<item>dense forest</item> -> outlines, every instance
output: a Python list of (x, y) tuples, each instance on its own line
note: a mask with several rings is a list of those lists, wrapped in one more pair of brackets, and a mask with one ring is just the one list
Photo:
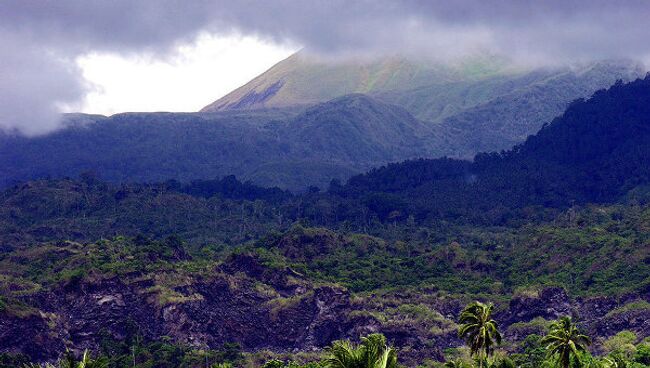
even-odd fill
[[(650, 81), (649, 77), (627, 84), (620, 83), (570, 105), (565, 113), (510, 151), (477, 155), (473, 162), (452, 159), (412, 160), (377, 168), (344, 182), (333, 180), (327, 188), (312, 187), (300, 195), (276, 188), (265, 188), (227, 176), (220, 179), (117, 184), (103, 181), (101, 172), (83, 172), (78, 178), (34, 180), (14, 185), (0, 192), (0, 347), (0, 366), (15, 367), (33, 362), (58, 361), (59, 366), (158, 367), (248, 366), (283, 367), (394, 367), (397, 363), (409, 366), (486, 367), (647, 367), (650, 305)], [(476, 313), (492, 314), (496, 326), (486, 325), (495, 343), (472, 339), (472, 328), (464, 329)], [(574, 351), (555, 343), (568, 335), (580, 346)]]

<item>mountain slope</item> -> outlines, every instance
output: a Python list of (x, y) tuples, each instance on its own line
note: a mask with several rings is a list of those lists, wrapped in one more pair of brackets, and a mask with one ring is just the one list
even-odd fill
[[(405, 108), (416, 117), (424, 121), (438, 122), (468, 110), (506, 101), (513, 105), (533, 94), (540, 96), (527, 102), (531, 105), (537, 105), (537, 110), (522, 110), (529, 115), (534, 115), (535, 122), (546, 122), (564, 111), (567, 103), (577, 98), (587, 97), (597, 90), (609, 86), (619, 79), (628, 81), (643, 76), (643, 68), (640, 64), (629, 61), (603, 61), (563, 67), (530, 69), (513, 67), (497, 57), (487, 55), (446, 64), (438, 62), (397, 57), (377, 59), (370, 61), (325, 61), (304, 52), (298, 52), (277, 64), (245, 85), (205, 107), (201, 111), (221, 111), (314, 104), (352, 93), (363, 93)], [(508, 117), (509, 122), (522, 123), (519, 116)], [(484, 115), (474, 119), (473, 123), (480, 123), (482, 118), (496, 117)], [(540, 127), (536, 125), (531, 134)]]
[(232, 174), (267, 185), (300, 190), (310, 185), (326, 186), (333, 178), (343, 179), (376, 165), (430, 154), (422, 137), (430, 134), (430, 130), (402, 109), (379, 102), (365, 96), (353, 95), (315, 106), (307, 110), (272, 110), (252, 112), (192, 113), (138, 113), (120, 114), (109, 117), (74, 116), (65, 129), (46, 136), (31, 138), (16, 136), (5, 136), (0, 142), (0, 165), (5, 170), (0, 185), (5, 186), (16, 181), (49, 176), (75, 176), (84, 171), (93, 170), (105, 179), (118, 182), (211, 179)]
[(508, 149), (537, 132), (542, 125), (562, 113), (571, 101), (589, 96), (598, 89), (606, 88), (618, 80), (629, 81), (643, 76), (644, 68), (638, 63), (630, 61), (600, 61), (563, 67), (530, 69), (512, 67), (502, 60), (486, 56), (449, 64), (395, 57), (365, 61), (324, 61), (303, 52), (299, 52), (282, 61), (247, 84), (207, 106), (202, 111), (252, 110), (261, 108), (311, 105), (351, 93), (362, 93), (393, 105), (401, 106), (417, 118), (434, 126), (436, 134), (429, 139), (435, 147), (434, 157), (446, 156), (471, 159), (478, 152)]
[(248, 83), (202, 109), (203, 112), (239, 109), (256, 109), (266, 107), (281, 107), (295, 105), (314, 104), (352, 93), (361, 93), (368, 94), (381, 91), (402, 90), (461, 81), (479, 79), (499, 72), (502, 67), (501, 62), (478, 58), (452, 66), (399, 57), (395, 57), (366, 61), (343, 61), (333, 60), (325, 61), (301, 51), (280, 62)]
[[(640, 72), (635, 63), (597, 63), (570, 70), (540, 70), (514, 73), (492, 60), (475, 59), (453, 66), (441, 66), (395, 58), (368, 64), (341, 64), (307, 60), (304, 54), (296, 54), (250, 83), (262, 83), (268, 91), (258, 91), (251, 94), (253, 100), (264, 99), (264, 103), (237, 101), (223, 111), (208, 113), (126, 113), (109, 117), (69, 115), (66, 128), (43, 137), (27, 138), (0, 134), (0, 166), (3, 170), (0, 187), (19, 181), (47, 177), (77, 176), (81, 171), (94, 170), (107, 180), (120, 182), (209, 179), (231, 175), (263, 185), (302, 190), (311, 185), (325, 187), (333, 179), (343, 180), (377, 165), (417, 157), (430, 158), (443, 157), (470, 158), (478, 152), (506, 149), (522, 141), (563, 109), (571, 100), (608, 85), (618, 78), (628, 79)], [(321, 102), (329, 96), (360, 90), (367, 93), (338, 96), (328, 102)], [(253, 109), (265, 105), (290, 107)], [(238, 93), (248, 94), (252, 90), (245, 86)]]
[[(575, 101), (563, 115), (510, 151), (477, 155), (473, 163), (446, 159), (414, 161), (391, 165), (351, 179), (345, 187), (337, 189), (338, 194), (351, 198), (370, 198), (369, 193), (382, 193), (397, 197), (400, 201), (388, 197), (379, 215), (384, 217), (393, 210), (416, 214), (419, 218), (459, 215), (490, 221), (508, 221), (498, 216), (506, 209), (540, 206), (548, 208), (562, 208), (573, 204), (610, 202), (619, 200), (633, 189), (643, 196), (650, 184), (650, 108), (650, 75), (644, 79), (626, 84), (619, 83), (606, 90), (598, 91), (588, 101)], [(355, 209), (359, 204), (350, 204)]]
[(586, 66), (577, 70), (567, 70), (562, 72), (550, 73), (539, 72), (535, 78), (522, 84), (515, 83), (516, 87), (499, 94), (485, 103), (481, 103), (440, 120), (439, 130), (447, 136), (449, 140), (458, 143), (447, 147), (446, 155), (453, 157), (470, 158), (477, 152), (484, 152), (506, 150), (523, 141), (530, 135), (535, 134), (543, 124), (562, 114), (570, 102), (578, 98), (587, 98), (599, 89), (609, 87), (616, 79), (630, 81), (642, 76), (641, 69), (633, 63), (613, 62), (601, 62)]
[(401, 108), (376, 101), (362, 94), (355, 94), (338, 98), (306, 110), (287, 124), (285, 132), (288, 140), (302, 143), (294, 154), (298, 157), (337, 161), (346, 163), (355, 162), (359, 167), (381, 161), (392, 161), (429, 154), (429, 147), (423, 138), (431, 133), (431, 128)]

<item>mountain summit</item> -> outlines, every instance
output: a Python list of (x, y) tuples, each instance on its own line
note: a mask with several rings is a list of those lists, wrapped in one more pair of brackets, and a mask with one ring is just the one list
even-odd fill
[(301, 51), (280, 62), (248, 83), (200, 110), (208, 112), (238, 109), (257, 109), (267, 107), (280, 107), (319, 103), (341, 96), (355, 93), (374, 94), (390, 91), (399, 91), (445, 84), (480, 80), (490, 76), (503, 73), (503, 63), (485, 58), (478, 58), (454, 65), (446, 65), (419, 60), (412, 60), (401, 57), (390, 57), (368, 61), (350, 60), (335, 60), (327, 61)]
[[(203, 108), (202, 112), (257, 109), (307, 105), (323, 102), (348, 94), (363, 93), (393, 104), (402, 106), (419, 119), (426, 121), (439, 122), (464, 112), (479, 109), (486, 105), (491, 106), (523, 100), (532, 95), (545, 113), (541, 122), (547, 121), (560, 114), (573, 99), (590, 96), (597, 89), (607, 87), (619, 79), (628, 81), (643, 76), (643, 66), (633, 61), (600, 61), (566, 67), (544, 68), (527, 68), (517, 67), (496, 56), (484, 55), (448, 63), (394, 56), (370, 60), (324, 60), (301, 51), (276, 64), (268, 70), (241, 87)], [(541, 123), (531, 133), (536, 132)]]

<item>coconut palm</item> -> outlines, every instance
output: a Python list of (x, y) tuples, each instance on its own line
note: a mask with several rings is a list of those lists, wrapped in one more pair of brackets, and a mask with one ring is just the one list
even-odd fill
[(361, 364), (362, 356), (360, 349), (355, 348), (348, 340), (341, 340), (339, 341), (334, 341), (328, 349), (328, 355), (325, 361), (325, 365), (330, 368), (361, 368)]
[(38, 364), (33, 363), (26, 366), (26, 368), (72, 368), (108, 368), (108, 361), (104, 358), (92, 359), (90, 354), (88, 350), (85, 350), (79, 362), (70, 351), (66, 351), (64, 355), (58, 362), (56, 366), (50, 363), (46, 363), (46, 364), (42, 366)]
[(579, 359), (580, 352), (585, 352), (587, 348), (591, 343), (589, 337), (580, 333), (577, 327), (569, 316), (564, 316), (551, 324), (549, 333), (540, 341), (542, 345), (546, 345), (547, 352), (550, 357), (556, 357), (559, 365), (564, 368), (569, 368), (572, 360)]
[(467, 363), (460, 359), (455, 359), (457, 360), (451, 360), (446, 362), (444, 365), (445, 368), (472, 368), (470, 364)]
[(387, 346), (385, 337), (380, 334), (372, 334), (361, 339), (361, 343), (356, 347), (347, 340), (337, 341), (333, 342), (331, 347), (328, 350), (328, 355), (325, 360), (325, 365), (329, 368), (397, 368), (397, 355), (394, 348)]
[(628, 363), (619, 356), (609, 356), (602, 359), (602, 366), (605, 368), (626, 368)]
[(460, 326), (458, 332), (458, 336), (466, 341), (472, 356), (477, 355), (479, 367), (483, 367), (487, 357), (493, 354), (495, 345), (500, 344), (502, 339), (500, 332), (498, 330), (498, 323), (491, 318), (493, 304), (485, 304), (477, 301), (467, 305), (460, 315), (459, 322)]

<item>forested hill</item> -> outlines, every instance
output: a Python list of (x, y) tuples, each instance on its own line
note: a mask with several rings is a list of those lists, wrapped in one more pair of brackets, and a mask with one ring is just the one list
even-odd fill
[(266, 186), (278, 186), (300, 191), (311, 185), (325, 186), (332, 178), (345, 178), (378, 165), (415, 157), (436, 157), (435, 144), (423, 138), (430, 136), (431, 129), (397, 106), (389, 105), (361, 95), (350, 95), (306, 109), (285, 109), (248, 112), (192, 113), (131, 113), (102, 117), (72, 116), (66, 128), (48, 135), (36, 137), (7, 136), (0, 132), (0, 165), (4, 174), (0, 179), (0, 187), (19, 181), (48, 177), (74, 177), (85, 171), (97, 171), (104, 180), (114, 182), (157, 182), (173, 179), (181, 181), (219, 178), (230, 174)]
[[(48, 135), (33, 137), (16, 136), (0, 131), (0, 187), (32, 179), (74, 177), (85, 171), (94, 170), (105, 180), (112, 182), (159, 182), (171, 179), (183, 181), (220, 178), (231, 174), (260, 185), (302, 191), (314, 184), (324, 189), (332, 179), (344, 180), (377, 166), (414, 158), (436, 158), (443, 157), (470, 158), (477, 153), (508, 149), (538, 131), (543, 124), (562, 112), (570, 101), (611, 85), (618, 79), (629, 80), (642, 74), (637, 63), (602, 62), (575, 70), (538, 71), (510, 76), (495, 76), (461, 81), (442, 77), (438, 72), (412, 74), (409, 67), (390, 64), (385, 71), (393, 71), (392, 65), (405, 72), (386, 80), (386, 89), (403, 76), (401, 92), (354, 89), (333, 90), (310, 102), (315, 105), (293, 104), (289, 107), (195, 113), (123, 113), (108, 117), (78, 114), (68, 115), (63, 128)], [(346, 78), (336, 68), (325, 73), (335, 78), (326, 83), (320, 78), (308, 78), (299, 86), (315, 90)], [(279, 93), (292, 91), (286, 83)], [(415, 88), (420, 82), (431, 85), (426, 88)], [(300, 79), (302, 74), (298, 73), (292, 77)], [(358, 69), (353, 75), (362, 76)], [(383, 72), (377, 76), (389, 77)]]
[[(46, 181), (16, 186), (3, 192), (0, 204), (5, 211), (8, 229), (24, 229), (33, 225), (37, 234), (42, 226), (60, 229), (62, 234), (74, 234), (79, 227), (64, 224), (88, 221), (98, 227), (95, 235), (104, 236), (119, 233), (133, 234), (135, 229), (162, 236), (177, 232), (191, 238), (213, 239), (213, 230), (222, 233), (213, 217), (223, 210), (232, 221), (246, 220), (246, 224), (231, 230), (242, 239), (246, 238), (244, 228), (255, 229), (253, 237), (268, 229), (267, 225), (277, 223), (282, 228), (291, 222), (303, 219), (313, 224), (337, 227), (350, 225), (357, 230), (367, 229), (373, 221), (430, 223), (434, 221), (450, 221), (466, 224), (507, 224), (524, 221), (531, 216), (545, 216), (576, 204), (617, 202), (622, 199), (642, 204), (650, 200), (650, 77), (627, 84), (619, 84), (597, 93), (588, 101), (576, 101), (565, 113), (524, 143), (507, 152), (477, 155), (474, 162), (450, 159), (414, 160), (382, 167), (352, 178), (344, 186), (334, 180), (326, 192), (313, 191), (297, 197), (278, 189), (264, 189), (229, 177), (222, 180), (201, 180), (185, 184), (175, 181), (147, 186), (108, 186), (86, 178), (83, 183)], [(193, 219), (203, 212), (210, 219), (199, 232)], [(246, 211), (230, 200), (256, 201)], [(213, 212), (219, 197), (229, 203)], [(366, 104), (365, 98), (358, 98), (348, 103)], [(164, 203), (166, 211), (159, 213), (155, 209)], [(318, 110), (314, 110), (313, 120), (318, 121)]]
[(629, 192), (637, 196), (643, 195), (650, 181), (650, 76), (627, 84), (619, 83), (606, 90), (597, 91), (589, 100), (578, 100), (571, 104), (567, 111), (525, 142), (509, 151), (476, 155), (473, 163), (447, 159), (409, 161), (398, 164), (392, 164), (352, 178), (344, 187), (334, 186), (331, 191), (345, 198), (354, 198), (375, 204), (383, 217), (394, 211), (425, 217), (437, 217), (453, 214), (476, 215), (482, 211), (493, 211), (501, 207), (516, 208), (534, 205), (549, 207), (562, 207), (577, 203), (616, 201)]
[[(522, 352), (529, 335), (542, 334), (550, 320), (574, 314), (594, 339), (596, 352), (604, 341), (624, 329), (642, 339), (649, 336), (650, 304), (650, 170), (650, 77), (627, 84), (618, 84), (586, 101), (576, 101), (564, 114), (521, 145), (508, 152), (478, 155), (474, 162), (448, 159), (408, 161), (383, 167), (353, 178), (343, 185), (334, 181), (325, 193), (313, 188), (302, 196), (240, 182), (233, 177), (189, 182), (169, 181), (156, 184), (107, 184), (86, 173), (78, 180), (41, 180), (18, 184), (0, 192), (0, 327), (1, 352), (27, 354), (32, 361), (53, 360), (69, 346), (87, 348), (104, 354), (132, 358), (134, 339), (151, 345), (159, 341), (219, 350), (236, 342), (246, 352), (314, 351), (342, 338), (358, 338), (362, 331), (381, 331), (399, 347), (411, 366), (443, 357), (443, 349), (459, 347), (455, 321), (464, 304), (475, 299), (495, 302), (501, 327), (512, 344), (503, 348), (511, 352)], [(317, 127), (331, 112), (346, 115), (339, 103), (309, 113)], [(344, 102), (369, 113), (379, 107), (364, 97), (352, 96)], [(342, 134), (363, 126), (351, 121), (332, 131)], [(417, 129), (417, 120), (402, 127)]]
[[(645, 203), (650, 199), (650, 77), (627, 84), (618, 84), (607, 90), (599, 91), (588, 101), (575, 101), (566, 112), (524, 143), (509, 151), (477, 155), (473, 162), (446, 158), (433, 160), (412, 160), (375, 169), (365, 174), (352, 177), (344, 186), (334, 180), (326, 192), (312, 191), (298, 197), (277, 189), (263, 189), (247, 183), (242, 185), (232, 177), (221, 180), (201, 180), (186, 184), (173, 181), (141, 189), (137, 186), (123, 186), (73, 185), (55, 182), (20, 185), (5, 191), (2, 196), (5, 209), (18, 206), (22, 221), (28, 221), (34, 208), (50, 203), (34, 220), (38, 224), (61, 217), (90, 216), (89, 211), (101, 218), (111, 211), (104, 204), (115, 203), (116, 208), (131, 203), (135, 212), (142, 202), (158, 204), (162, 192), (188, 194), (192, 197), (165, 195), (165, 200), (178, 207), (178, 213), (169, 212), (168, 224), (153, 233), (168, 234), (174, 231), (174, 224), (192, 210), (178, 203), (197, 203), (195, 197), (261, 201), (271, 204), (269, 221), (286, 224), (303, 218), (314, 224), (333, 226), (349, 223), (359, 229), (366, 228), (373, 219), (383, 222), (408, 221), (412, 219), (419, 223), (442, 220), (459, 222), (500, 224), (525, 220), (528, 208), (537, 206), (536, 214), (559, 210), (576, 204), (617, 202), (622, 199)], [(305, 113), (314, 121), (327, 121), (318, 109)], [(346, 129), (357, 129), (353, 124), (336, 127), (333, 131), (345, 138)], [(346, 100), (351, 104), (368, 104), (369, 100), (360, 97)], [(331, 141), (339, 145), (344, 155), (352, 145)], [(328, 108), (345, 115), (337, 103)], [(369, 104), (368, 111), (376, 109), (376, 105)], [(32, 209), (29, 203), (42, 203)], [(403, 127), (417, 127), (417, 120), (412, 124)], [(131, 213), (121, 208), (120, 213)], [(137, 222), (140, 228), (149, 228)], [(255, 210), (255, 217), (262, 212)]]

